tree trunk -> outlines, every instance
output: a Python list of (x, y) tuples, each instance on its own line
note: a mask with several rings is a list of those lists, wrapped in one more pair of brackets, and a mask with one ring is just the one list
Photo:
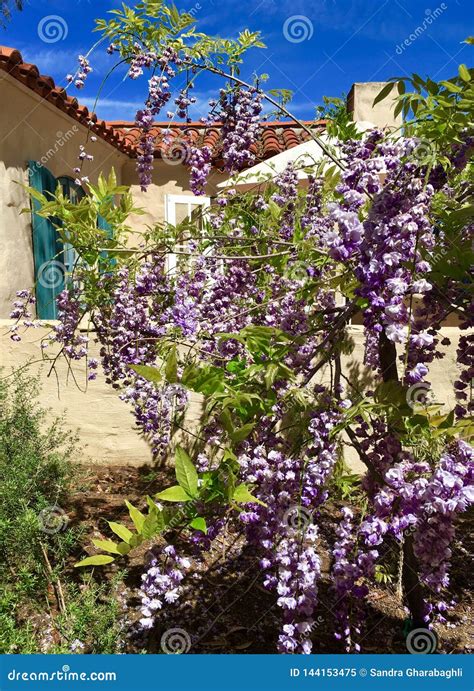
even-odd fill
[(403, 548), (403, 555), (404, 559), (402, 576), (403, 580), (403, 589), (412, 618), (413, 628), (426, 628), (424, 617), (426, 613), (426, 608), (423, 594), (423, 590), (418, 575), (418, 564), (413, 547), (413, 536), (409, 535), (405, 537)]
[[(418, 563), (413, 548), (413, 534), (405, 535), (403, 543), (403, 562), (402, 575), (403, 589), (412, 618), (414, 628), (423, 628), (427, 626), (424, 620), (426, 608), (423, 593), (423, 589), (418, 577), (419, 569)], [(387, 338), (385, 332), (382, 331), (379, 342), (379, 354), (382, 376), (384, 382), (393, 381), (399, 381), (397, 366), (397, 354), (395, 344)]]

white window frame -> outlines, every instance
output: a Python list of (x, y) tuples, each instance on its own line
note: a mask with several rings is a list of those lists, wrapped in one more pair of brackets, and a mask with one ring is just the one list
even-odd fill
[[(185, 194), (183, 195), (169, 194), (165, 194), (165, 221), (171, 225), (176, 226), (176, 204), (188, 204), (188, 218), (191, 218), (192, 206), (200, 205), (204, 208), (209, 208), (211, 204), (211, 197), (197, 196)], [(175, 275), (177, 270), (177, 255), (174, 253), (169, 253), (166, 257), (166, 271), (168, 275)]]

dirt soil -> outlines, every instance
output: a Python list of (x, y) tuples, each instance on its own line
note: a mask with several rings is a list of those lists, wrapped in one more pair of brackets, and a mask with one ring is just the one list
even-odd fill
[[(146, 639), (130, 635), (126, 652), (160, 653), (160, 641), (164, 632), (172, 628), (184, 629), (191, 638), (191, 653), (275, 653), (281, 614), (273, 596), (261, 584), (261, 572), (257, 565), (258, 555), (246, 546), (238, 532), (230, 530), (227, 534), (221, 534), (199, 560), (193, 559), (193, 551), (188, 551), (194, 568), (185, 581), (185, 594), (177, 604), (164, 608), (156, 628)], [(171, 469), (136, 468), (128, 466), (81, 466), (80, 475), (84, 485), (73, 497), (67, 510), (72, 525), (80, 524), (84, 532), (83, 544), (91, 555), (91, 538), (111, 537), (106, 521), (115, 520), (127, 523), (128, 513), (124, 503), (125, 498), (143, 509), (143, 499), (146, 494), (152, 495), (173, 483), (173, 473)], [(447, 624), (437, 624), (435, 628), (438, 638), (437, 653), (472, 653), (474, 626), (472, 588), (474, 533), (474, 511), (460, 522), (453, 552), (450, 591), (454, 602)], [(396, 583), (388, 582), (370, 589), (360, 644), (363, 653), (406, 653), (404, 630), (407, 614), (400, 602)], [(331, 592), (328, 574), (330, 559), (328, 545), (334, 540), (330, 532), (342, 504), (327, 504), (316, 519), (322, 533), (318, 550), (322, 558), (322, 577), (319, 588), (320, 603), (314, 616), (313, 653), (344, 653), (343, 646), (334, 638), (334, 596)], [(150, 545), (144, 545), (128, 559), (120, 560), (120, 564), (94, 570), (99, 578), (108, 579), (119, 568), (127, 568), (123, 591), (129, 617), (139, 619), (138, 590), (144, 566), (151, 556)], [(78, 578), (78, 571), (72, 568), (71, 558), (71, 578)], [(387, 563), (393, 567), (392, 555), (387, 554)], [(80, 558), (85, 554), (79, 550), (75, 557)]]

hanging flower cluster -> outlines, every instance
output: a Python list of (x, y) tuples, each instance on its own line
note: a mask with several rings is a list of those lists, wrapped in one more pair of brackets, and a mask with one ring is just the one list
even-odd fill
[(143, 629), (150, 629), (154, 626), (156, 614), (166, 605), (173, 605), (182, 595), (181, 583), (186, 572), (191, 566), (189, 559), (179, 556), (172, 545), (168, 545), (163, 550), (162, 555), (164, 562), (163, 567), (156, 558), (152, 559), (146, 573), (142, 575), (141, 600), (141, 615), (140, 624)]
[(246, 88), (235, 88), (229, 91), (222, 89), (220, 93), (219, 105), (220, 109), (216, 119), (220, 120), (222, 129), (222, 155), (226, 171), (235, 172), (253, 164), (255, 160), (254, 148), (260, 129), (260, 115), (262, 111), (262, 95), (256, 87)]
[(34, 327), (33, 316), (31, 310), (36, 303), (36, 299), (30, 290), (23, 290), (17, 291), (16, 296), (17, 299), (13, 302), (13, 308), (9, 315), (11, 319), (15, 319), (15, 323), (9, 330), (11, 340), (17, 342), (21, 341), (21, 337), (18, 332), (21, 323), (25, 328)]
[[(360, 651), (365, 598), (388, 540), (400, 547), (410, 538), (418, 565), (417, 577), (426, 594), (426, 622), (447, 608), (445, 597), (456, 518), (473, 502), (473, 448), (457, 439), (453, 414), (427, 451), (428, 423), (416, 454), (406, 390), (425, 380), (442, 344), (439, 330), (445, 314), (437, 298), (429, 261), (436, 238), (432, 217), (435, 192), (426, 173), (412, 162), (413, 140), (387, 141), (378, 130), (345, 146), (345, 168), (334, 193), (326, 191), (323, 177), (312, 176), (301, 194), (296, 169), (289, 165), (266, 190), (249, 201), (232, 194), (221, 197), (187, 245), (186, 257), (171, 276), (166, 272), (165, 254), (170, 251), (169, 238), (155, 240), (140, 262), (120, 261), (111, 278), (100, 278), (98, 286), (108, 294), (93, 314), (102, 365), (108, 383), (120, 391), (157, 458), (166, 459), (176, 427), (184, 428), (188, 397), (185, 374), (194, 368), (203, 375), (199, 392), (213, 401), (205, 410), (202, 427), (194, 435), (198, 472), (207, 473), (220, 467), (222, 449), (232, 450), (234, 482), (246, 485), (258, 501), (244, 501), (236, 523), (257, 557), (264, 585), (274, 596), (281, 618), (277, 649), (284, 653), (310, 653), (318, 614), (321, 567), (319, 515), (329, 495), (339, 456), (338, 433), (345, 428), (368, 471), (361, 484), (367, 504), (362, 519), (358, 510), (344, 507), (331, 544), (331, 577), (337, 637), (347, 651)], [(381, 346), (399, 347), (390, 365), (404, 369), (389, 383), (404, 399), (386, 404), (379, 391), (366, 386), (359, 392), (342, 370), (341, 355), (351, 351), (346, 325), (357, 307), (363, 312), (367, 360), (377, 380), (387, 379)], [(170, 546), (161, 552), (143, 577), (142, 626), (151, 629), (159, 611), (182, 596), (181, 582), (187, 566)], [(84, 304), (79, 287), (62, 292), (58, 300), (60, 322), (53, 335), (72, 359), (88, 356), (88, 339), (78, 331)], [(456, 388), (466, 416), (472, 365), (470, 333), (462, 333), (457, 360), (463, 368)], [(207, 535), (190, 530), (189, 544), (198, 551), (208, 546), (229, 519), (220, 505), (209, 519)], [(229, 169), (250, 162), (239, 155), (243, 142), (230, 136), (237, 105), (226, 92)], [(194, 190), (203, 191), (210, 168), (211, 150), (195, 149), (190, 158)], [(173, 344), (175, 360), (170, 378), (163, 362)], [(146, 378), (142, 365), (159, 369), (161, 381)], [(253, 94), (239, 113), (254, 118)], [(352, 304), (338, 306), (334, 292), (340, 288)], [(159, 102), (163, 82), (149, 82)], [(17, 319), (24, 318), (24, 302), (15, 306)], [(90, 376), (95, 377), (97, 361), (89, 359)], [(455, 286), (448, 286), (450, 298), (456, 300)], [(399, 432), (408, 418), (407, 432)]]

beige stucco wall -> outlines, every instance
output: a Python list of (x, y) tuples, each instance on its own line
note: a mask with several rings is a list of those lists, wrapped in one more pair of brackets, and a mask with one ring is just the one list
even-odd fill
[(384, 128), (388, 127), (396, 129), (402, 126), (403, 120), (400, 113), (396, 118), (393, 113), (394, 105), (394, 98), (397, 93), (395, 86), (388, 97), (379, 102), (374, 107), (373, 102), (376, 97), (388, 82), (367, 82), (353, 84), (347, 98), (348, 111), (352, 113), (352, 120), (359, 122), (368, 122), (378, 127)]
[[(101, 375), (86, 387), (84, 363), (74, 363), (73, 369), (80, 388), (75, 383), (64, 360), (58, 359), (56, 373), (47, 378), (48, 363), (41, 364), (40, 340), (49, 330), (46, 326), (26, 332), (21, 343), (14, 344), (8, 336), (9, 323), (7, 319), (16, 290), (33, 287), (33, 253), (30, 214), (19, 215), (21, 210), (29, 207), (28, 193), (18, 183), (27, 184), (27, 160), (38, 160), (56, 176), (70, 175), (77, 162), (79, 147), (86, 140), (86, 129), (7, 75), (0, 73), (2, 104), (0, 111), (0, 282), (0, 365), (5, 373), (30, 361), (30, 372), (42, 371), (43, 403), (51, 408), (53, 414), (66, 414), (67, 425), (78, 430), (88, 458), (99, 463), (141, 465), (151, 460), (150, 448), (134, 429), (133, 418), (127, 405), (119, 400), (117, 392), (107, 386)], [(96, 157), (84, 171), (94, 183), (100, 171), (107, 174), (114, 166), (121, 184), (130, 185), (135, 203), (144, 210), (144, 214), (130, 217), (130, 225), (139, 232), (165, 219), (166, 194), (190, 194), (188, 169), (182, 165), (173, 165), (161, 160), (155, 161), (152, 184), (146, 193), (141, 192), (137, 183), (136, 163), (99, 138), (87, 148)], [(453, 343), (445, 360), (434, 363), (431, 377), (437, 397), (453, 405), (452, 384), (456, 377), (455, 351), (459, 332), (454, 328), (445, 328), (445, 332), (452, 338)], [(363, 336), (361, 327), (354, 325), (351, 329), (356, 346), (350, 361), (362, 362)], [(371, 85), (355, 85), (356, 95), (368, 108), (381, 85), (358, 92), (358, 88)], [(198, 398), (194, 396), (186, 419), (193, 428), (199, 416)], [(207, 194), (213, 196), (224, 175), (215, 171), (211, 177)], [(361, 110), (357, 119), (368, 119), (367, 111)], [(361, 467), (351, 454), (350, 458), (353, 468)], [(47, 349), (46, 353), (50, 357), (54, 351)]]
[[(42, 401), (45, 406), (50, 407), (52, 415), (65, 414), (67, 426), (78, 431), (81, 442), (84, 446), (84, 456), (93, 462), (112, 465), (127, 464), (140, 466), (151, 461), (151, 453), (148, 445), (134, 428), (134, 420), (128, 405), (120, 400), (116, 391), (106, 384), (100, 371), (97, 381), (86, 383), (84, 362), (72, 363), (73, 378), (64, 359), (58, 359), (54, 373), (47, 377), (51, 363), (41, 362), (43, 356), (40, 347), (40, 341), (50, 330), (45, 328), (31, 329), (24, 333), (21, 343), (13, 343), (8, 335), (8, 328), (13, 322), (0, 319), (0, 365), (4, 368), (2, 377), (15, 368), (30, 361), (28, 372), (35, 373), (40, 371), (43, 388)], [(455, 353), (460, 331), (454, 327), (447, 327), (441, 331), (453, 341), (444, 360), (433, 362), (429, 379), (433, 384), (436, 400), (444, 401), (449, 409), (454, 407), (453, 384), (458, 374)], [(344, 359), (344, 368), (347, 375), (355, 362), (362, 375), (365, 371), (361, 364), (363, 357), (363, 336), (362, 327), (354, 326), (349, 329), (355, 345), (354, 353)], [(191, 402), (183, 425), (192, 431), (197, 430), (200, 413), (200, 397), (192, 393)], [(353, 451), (345, 454), (351, 468), (357, 471), (363, 471), (364, 467)], [(57, 350), (47, 348), (47, 357), (53, 357)], [(319, 374), (322, 381), (327, 380), (329, 372)], [(370, 372), (365, 372), (365, 376), (370, 376)]]
[[(155, 160), (151, 183), (146, 192), (142, 192), (137, 182), (136, 160), (127, 160), (122, 169), (122, 183), (130, 186), (135, 205), (143, 210), (144, 214), (130, 216), (130, 225), (139, 233), (159, 222), (163, 222), (166, 218), (166, 195), (177, 195), (192, 194), (189, 184), (189, 168), (181, 164), (174, 165), (163, 160)], [(217, 184), (229, 176), (215, 171), (209, 177), (206, 195), (212, 197), (218, 193)]]
[[(21, 210), (30, 206), (28, 194), (22, 185), (28, 185), (27, 160), (37, 161), (49, 169), (56, 177), (64, 175), (74, 177), (73, 168), (78, 165), (79, 146), (86, 143), (87, 129), (76, 121), (2, 71), (0, 77), (1, 104), (0, 109), (0, 246), (2, 250), (0, 257), (0, 318), (8, 317), (16, 291), (34, 285), (31, 220), (29, 214), (20, 215)], [(99, 137), (96, 142), (88, 142), (87, 151), (94, 155), (94, 161), (85, 163), (83, 170), (93, 183), (101, 172), (108, 174), (114, 167), (120, 182), (122, 166), (127, 157)]]
[[(59, 358), (55, 366), (55, 371), (48, 376), (52, 362), (42, 361), (43, 355), (40, 345), (41, 340), (51, 331), (47, 327), (31, 329), (22, 334), (22, 342), (15, 343), (8, 337), (8, 328), (13, 322), (9, 320), (0, 320), (0, 364), (3, 369), (1, 376), (8, 376), (13, 369), (29, 364), (25, 372), (32, 375), (40, 374), (40, 381), (42, 386), (41, 399), (42, 405), (50, 409), (50, 417), (65, 414), (67, 426), (73, 431), (77, 430), (84, 453), (77, 459), (112, 465), (119, 464), (141, 465), (150, 461), (150, 452), (147, 444), (133, 428), (133, 418), (127, 405), (119, 400), (117, 392), (106, 384), (100, 372), (97, 381), (86, 384), (85, 361), (74, 362), (70, 373), (64, 358)], [(54, 346), (45, 350), (45, 356), (52, 358), (59, 351)], [(91, 352), (95, 354), (93, 346)]]

